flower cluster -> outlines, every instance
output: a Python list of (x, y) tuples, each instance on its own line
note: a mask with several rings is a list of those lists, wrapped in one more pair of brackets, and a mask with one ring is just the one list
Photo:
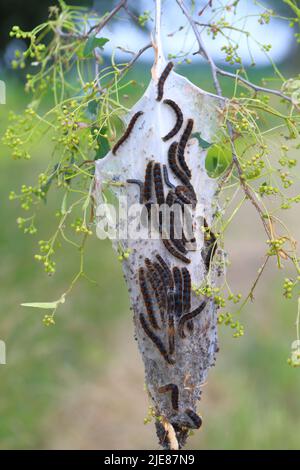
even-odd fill
[(53, 313), (52, 315), (46, 314), (43, 319), (43, 322), (45, 326), (51, 326), (55, 325), (55, 321)]
[(40, 253), (36, 254), (35, 254), (34, 258), (42, 263), (43, 263), (45, 271), (47, 274), (51, 275), (55, 273), (55, 268), (56, 264), (51, 257), (53, 256), (54, 252), (53, 243), (52, 243), (48, 241), (40, 240), (39, 243), (39, 247)]
[(231, 329), (235, 330), (232, 337), (236, 338), (240, 337), (244, 335), (244, 328), (239, 321), (235, 321), (232, 314), (228, 312), (224, 313), (221, 313), (218, 318), (218, 322), (219, 324), (223, 324), (227, 326), (230, 326)]

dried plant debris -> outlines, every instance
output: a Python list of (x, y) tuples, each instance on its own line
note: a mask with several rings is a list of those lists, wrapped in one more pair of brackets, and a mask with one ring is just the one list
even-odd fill
[[(116, 197), (127, 196), (128, 206), (138, 202), (145, 208), (149, 219), (157, 229), (157, 237), (144, 239), (120, 235), (112, 242), (117, 251), (120, 245), (130, 254), (123, 262), (123, 268), (128, 287), (134, 318), (136, 336), (145, 366), (146, 386), (157, 416), (156, 428), (161, 445), (170, 449), (170, 436), (177, 441), (180, 448), (185, 444), (189, 429), (198, 429), (202, 421), (197, 412), (197, 403), (201, 395), (201, 385), (205, 382), (209, 368), (214, 365), (217, 348), (216, 307), (211, 299), (197, 296), (191, 285), (201, 286), (209, 269), (212, 285), (217, 276), (212, 263), (216, 245), (213, 233), (209, 228), (213, 222), (213, 204), (218, 182), (209, 177), (205, 169), (206, 150), (199, 147), (198, 139), (192, 137), (192, 133), (200, 133), (206, 141), (211, 142), (218, 127), (220, 101), (217, 97), (203, 91), (173, 71), (173, 63), (166, 63), (160, 54), (152, 70), (152, 79), (145, 93), (126, 118), (127, 129), (108, 155), (96, 163), (96, 194), (98, 203), (103, 202), (102, 187), (105, 181), (105, 188), (112, 181), (110, 188)], [(188, 209), (191, 234), (177, 228), (175, 204), (181, 215)], [(166, 208), (170, 209), (170, 231), (163, 223)], [(203, 217), (208, 228), (203, 232)]]

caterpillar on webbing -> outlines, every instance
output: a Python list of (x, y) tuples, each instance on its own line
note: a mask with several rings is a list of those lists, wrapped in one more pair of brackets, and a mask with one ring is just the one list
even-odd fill
[(206, 301), (202, 301), (200, 305), (197, 308), (181, 317), (178, 326), (178, 331), (179, 335), (183, 338), (185, 338), (184, 327), (187, 321), (188, 321), (194, 318), (202, 312), (205, 307), (207, 303)]
[(145, 318), (144, 318), (143, 314), (140, 314), (139, 317), (140, 323), (143, 329), (146, 334), (155, 345), (168, 364), (173, 365), (175, 364), (175, 360), (169, 357), (169, 356), (162, 342), (159, 337), (155, 335), (147, 323)]
[(178, 386), (174, 384), (171, 383), (160, 387), (159, 387), (158, 391), (160, 392), (158, 393), (166, 393), (171, 392), (171, 398), (172, 406), (175, 411), (178, 411), (179, 393)]
[(174, 64), (173, 62), (169, 62), (166, 66), (161, 75), (158, 82), (157, 89), (157, 96), (156, 100), (160, 102), (163, 96), (164, 86), (164, 84), (168, 76), (174, 66)]
[(179, 107), (173, 100), (169, 99), (165, 99), (162, 103), (166, 104), (172, 108), (175, 113), (176, 117), (176, 121), (175, 125), (162, 139), (163, 141), (167, 141), (178, 133), (183, 123), (183, 115), (181, 110)]
[(128, 138), (133, 129), (136, 122), (139, 117), (144, 114), (143, 111), (138, 111), (138, 112), (134, 114), (129, 123), (125, 132), (121, 138), (119, 139), (112, 149), (112, 153), (115, 155), (118, 149)]

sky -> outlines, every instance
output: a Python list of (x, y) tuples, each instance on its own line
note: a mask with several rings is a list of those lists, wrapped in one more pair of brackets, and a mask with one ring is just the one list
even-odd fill
[[(272, 44), (272, 49), (268, 54), (277, 63), (284, 59), (293, 45), (293, 32), (286, 21), (272, 18), (269, 24), (260, 25), (256, 15), (263, 12), (264, 8), (255, 4), (254, 0), (241, 0), (237, 10), (238, 14), (235, 18), (232, 12), (227, 13), (225, 18), (229, 23), (233, 21), (236, 28), (246, 29), (251, 33), (251, 37), (248, 41), (245, 35), (237, 31), (229, 32), (231, 38), (239, 43), (239, 52), (245, 66), (251, 65), (252, 58), (249, 52), (249, 46), (256, 65), (262, 66), (268, 64), (269, 60), (266, 54), (257, 43)], [(183, 52), (193, 52), (197, 50), (197, 44), (194, 36), (175, 0), (163, 0), (162, 26), (164, 50), (166, 54), (179, 54)], [(106, 51), (110, 53), (117, 45), (130, 50), (136, 51), (149, 42), (149, 34), (133, 26), (132, 20), (123, 18), (120, 22), (111, 24), (102, 31), (101, 35), (111, 37), (110, 42), (106, 46)], [(218, 62), (223, 62), (225, 53), (219, 50), (228, 42), (220, 35), (213, 41), (205, 31), (203, 37), (212, 56)], [(150, 10), (154, 18), (154, 0), (141, 0), (142, 11)], [(211, 10), (199, 18), (196, 13), (195, 18), (204, 23), (211, 19)], [(128, 55), (116, 50), (116, 56), (119, 61), (128, 60)], [(143, 60), (153, 60), (153, 52), (150, 50), (143, 55)], [(177, 30), (181, 26), (187, 27), (171, 37), (167, 35)], [(199, 56), (190, 56), (194, 62), (202, 60)], [(216, 0), (213, 2), (216, 6), (223, 2)], [(197, 5), (203, 5), (207, 2), (199, 1)], [(216, 19), (221, 16), (216, 15)]]

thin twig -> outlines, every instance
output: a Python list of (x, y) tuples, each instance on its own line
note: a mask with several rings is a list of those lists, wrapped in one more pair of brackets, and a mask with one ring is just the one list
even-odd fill
[(121, 0), (116, 6), (110, 13), (106, 15), (102, 21), (92, 26), (88, 31), (86, 35), (87, 36), (88, 36), (94, 31), (96, 32), (93, 34), (98, 34), (103, 27), (117, 14), (119, 10), (125, 6), (127, 2), (127, 0)]
[(259, 268), (257, 277), (256, 278), (247, 296), (244, 300), (243, 302), (238, 310), (239, 313), (247, 303), (249, 299), (252, 301), (254, 297), (253, 295), (256, 287), (263, 273), (270, 258), (270, 257), (271, 256), (267, 255), (261, 267)]
[(261, 92), (276, 95), (287, 101), (291, 102), (292, 104), (292, 98), (284, 94), (279, 90), (272, 89), (260, 86), (255, 84), (244, 78), (238, 74), (232, 73), (219, 68), (220, 67), (216, 67), (216, 69), (217, 73), (223, 76), (229, 77), (234, 79), (242, 83), (257, 92)]
[(199, 11), (198, 16), (202, 16), (202, 15), (208, 7), (212, 7), (212, 0), (209, 0), (205, 6)]
[(208, 52), (203, 42), (200, 31), (198, 29), (196, 24), (182, 0), (176, 0), (177, 3), (186, 17), (190, 24), (192, 28), (198, 43), (199, 49), (198, 53), (207, 60), (210, 66), (212, 74), (214, 86), (219, 97), (223, 97), (221, 88), (218, 80), (217, 73), (217, 68), (212, 58)]
[[(154, 45), (151, 43), (149, 43), (143, 47), (136, 53), (135, 54), (129, 62), (122, 68), (117, 76), (118, 80), (120, 80), (129, 68), (131, 68), (142, 54), (148, 49), (152, 47)], [(104, 93), (114, 82), (115, 84), (115, 79), (113, 78), (107, 85), (104, 89), (101, 89), (101, 93)]]
[(118, 77), (119, 78), (130, 68), (131, 68), (142, 54), (148, 49), (152, 47), (152, 43), (148, 43), (148, 44), (141, 48), (133, 57), (128, 63), (121, 71)]

